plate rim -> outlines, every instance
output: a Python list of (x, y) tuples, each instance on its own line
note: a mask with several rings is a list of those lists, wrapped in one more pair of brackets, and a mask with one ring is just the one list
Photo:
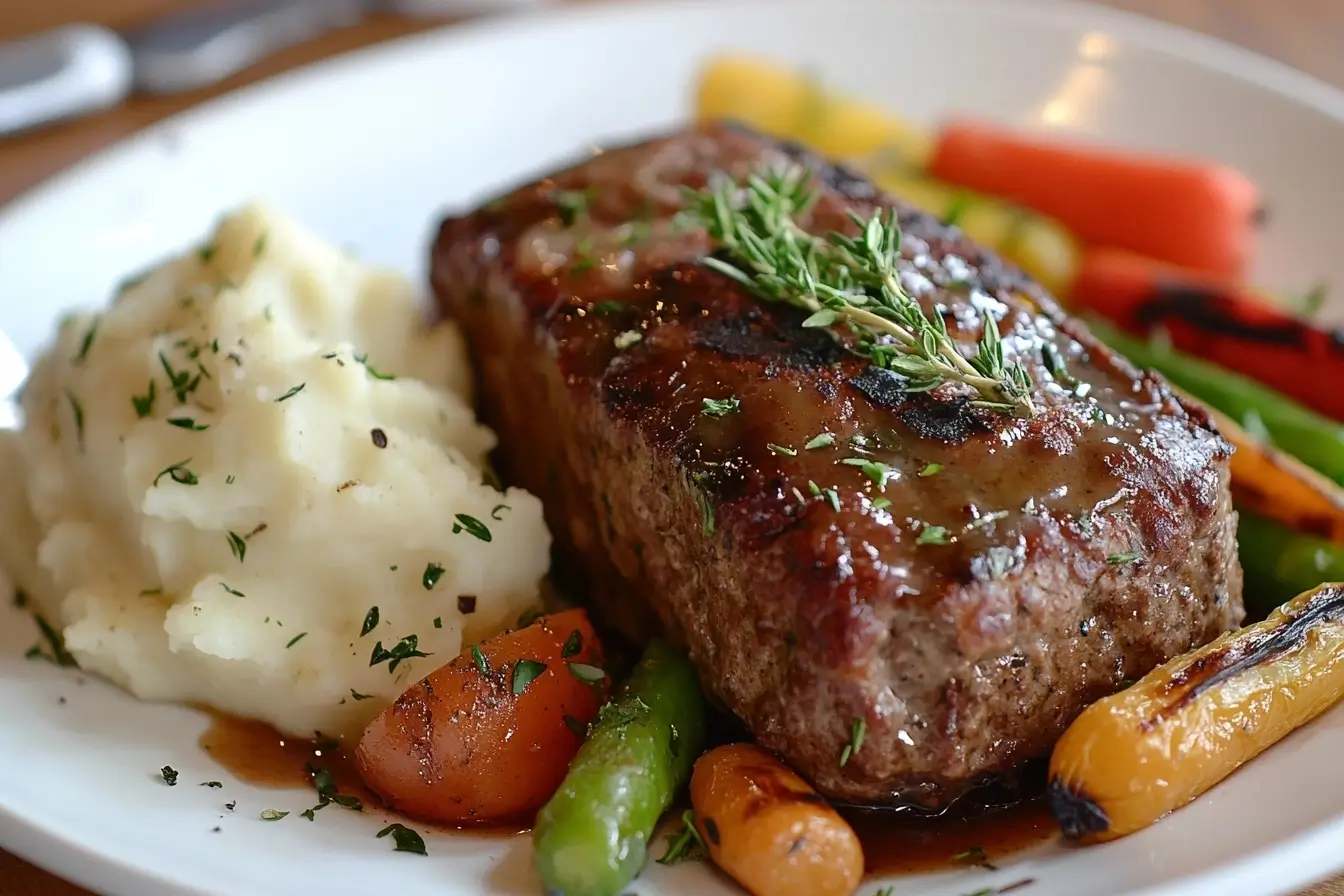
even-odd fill
[[(646, 0), (640, 3), (544, 4), (429, 28), (305, 64), (227, 92), (152, 123), (43, 178), (0, 206), (0, 237), (50, 198), (77, 187), (80, 180), (124, 157), (147, 151), (153, 142), (239, 107), (268, 102), (273, 95), (303, 91), (306, 85), (433, 46), (447, 53), (460, 44), (594, 21), (654, 19), (681, 11), (760, 6), (820, 7), (828, 0)], [(1081, 0), (893, 0), (901, 6), (984, 8), (1057, 26), (1104, 31), (1133, 46), (1179, 58), (1195, 67), (1268, 91), (1280, 99), (1317, 112), (1344, 128), (1344, 90), (1269, 56), (1195, 30), (1133, 12)], [(91, 890), (122, 896), (210, 896), (207, 892), (157, 867), (150, 867), (95, 848), (41, 820), (24, 818), (0, 803), (0, 840), (7, 851), (34, 865)], [(1257, 892), (1280, 895), (1295, 892), (1344, 868), (1344, 857), (1331, 859), (1330, 845), (1344, 842), (1344, 810), (1336, 816), (1304, 830), (1292, 840), (1202, 872), (1191, 873), (1133, 892), (1129, 896), (1220, 896), (1251, 876), (1264, 885)], [(883, 0), (845, 0), (850, 6), (891, 6)]]

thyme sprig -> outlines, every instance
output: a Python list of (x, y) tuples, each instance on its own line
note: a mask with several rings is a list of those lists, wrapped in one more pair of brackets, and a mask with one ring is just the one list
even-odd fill
[(708, 257), (703, 264), (743, 284), (761, 300), (785, 303), (809, 312), (804, 327), (829, 328), (843, 322), (858, 339), (852, 351), (905, 378), (908, 392), (926, 392), (950, 381), (970, 386), (980, 394), (974, 406), (1026, 416), (1034, 414), (1031, 377), (1019, 363), (1006, 363), (996, 319), (986, 314), (976, 356), (968, 358), (961, 353), (940, 313), (928, 313), (904, 290), (899, 277), (900, 231), (894, 210), (876, 210), (868, 220), (851, 211), (849, 216), (861, 230), (856, 237), (833, 232), (821, 239), (805, 231), (795, 220), (812, 206), (818, 197), (808, 186), (810, 171), (797, 165), (750, 174), (742, 186), (721, 172), (711, 177), (705, 189), (687, 191), (685, 216), (690, 224), (703, 227), (731, 258)]

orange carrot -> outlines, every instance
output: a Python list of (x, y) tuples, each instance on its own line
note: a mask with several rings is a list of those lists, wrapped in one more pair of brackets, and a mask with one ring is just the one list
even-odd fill
[(559, 786), (591, 720), (605, 698), (607, 679), (600, 669), (601, 648), (584, 610), (571, 610), (543, 618), (522, 629), (502, 634), (471, 648), (412, 687), (368, 726), (359, 743), (355, 762), (366, 784), (391, 806), (418, 820), (458, 825), (512, 821), (527, 823)]
[(1254, 246), (1261, 199), (1257, 186), (1237, 170), (1215, 163), (1112, 151), (1018, 135), (981, 123), (953, 122), (942, 128), (927, 168), (930, 176), (1011, 200), (1058, 219), (1085, 243), (1123, 248), (1219, 276), (1240, 279), (1246, 271)]
[(1095, 248), (1084, 251), (1071, 296), (1075, 308), (1091, 310), (1140, 336), (1159, 328), (1168, 335), (1174, 347), (1253, 378), (1332, 418), (1344, 420), (1344, 343), (1344, 332), (1325, 328), (1272, 304), (1263, 296), (1237, 283), (1120, 250)]

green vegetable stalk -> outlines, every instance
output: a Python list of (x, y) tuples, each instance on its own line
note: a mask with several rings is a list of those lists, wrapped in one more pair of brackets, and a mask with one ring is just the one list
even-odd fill
[(539, 814), (533, 836), (535, 861), (548, 894), (555, 896), (617, 896), (646, 863), (648, 841), (658, 821), (680, 789), (685, 785), (705, 742), (706, 708), (695, 671), (686, 656), (663, 642), (651, 643), (620, 693), (602, 710), (557, 792)]
[(1170, 346), (1133, 337), (1094, 317), (1088, 317), (1087, 324), (1098, 338), (1139, 366), (1156, 369), (1176, 385), (1237, 421), (1252, 434), (1265, 437), (1268, 442), (1339, 483), (1344, 485), (1344, 427), (1251, 379), (1200, 359), (1179, 353)]
[(1238, 538), (1245, 583), (1244, 593), (1248, 609), (1253, 615), (1264, 615), (1296, 595), (1314, 588), (1323, 582), (1344, 581), (1344, 549), (1328, 541), (1296, 532), (1280, 524), (1244, 510), (1239, 510)]

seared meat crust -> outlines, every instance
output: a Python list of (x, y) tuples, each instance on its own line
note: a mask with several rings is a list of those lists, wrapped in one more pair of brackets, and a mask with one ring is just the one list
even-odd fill
[[(441, 310), (464, 325), (477, 359), (483, 414), (503, 439), (497, 456), (504, 478), (543, 497), (562, 573), (581, 586), (599, 615), (636, 640), (660, 630), (687, 646), (708, 691), (829, 797), (869, 803), (943, 806), (976, 783), (1043, 755), (1085, 705), (1241, 621), (1241, 580), (1228, 487), (1229, 448), (1201, 409), (1176, 399), (1162, 380), (1108, 351), (1021, 274), (925, 214), (875, 191), (865, 180), (792, 147), (734, 128), (711, 126), (604, 153), (443, 224), (433, 248), (432, 282)], [(944, 314), (952, 335), (970, 351), (987, 313), (996, 316), (1010, 357), (1020, 358), (1036, 381), (1039, 412), (1029, 420), (972, 409), (956, 387), (909, 395), (895, 375), (866, 366), (826, 332), (802, 328), (798, 312), (758, 301), (729, 279), (697, 263), (710, 248), (703, 234), (672, 226), (681, 186), (701, 187), (716, 169), (735, 175), (790, 160), (808, 165), (822, 196), (807, 225), (817, 233), (848, 227), (845, 210), (895, 206), (902, 226), (906, 289)], [(867, 727), (860, 749), (840, 764), (857, 719)], [(721, 417), (705, 413), (704, 399), (739, 402)], [(844, 462), (849, 457), (885, 463), (885, 474)]]

